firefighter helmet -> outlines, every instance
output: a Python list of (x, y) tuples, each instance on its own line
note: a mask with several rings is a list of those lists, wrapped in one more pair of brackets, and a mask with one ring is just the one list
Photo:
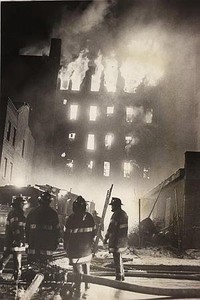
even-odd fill
[(123, 205), (121, 201), (121, 199), (114, 197), (112, 197), (111, 202), (110, 201), (109, 205), (119, 207), (122, 205)]
[(86, 203), (85, 199), (81, 196), (76, 197), (78, 198), (73, 202), (73, 211), (76, 212), (78, 211), (85, 212), (86, 208)]
[(13, 197), (11, 205), (14, 206), (20, 206), (22, 202), (23, 203), (26, 201), (22, 198), (24, 197), (20, 194), (18, 195)]
[(52, 195), (48, 192), (43, 192), (39, 198), (40, 201), (45, 202), (50, 202), (52, 199)]

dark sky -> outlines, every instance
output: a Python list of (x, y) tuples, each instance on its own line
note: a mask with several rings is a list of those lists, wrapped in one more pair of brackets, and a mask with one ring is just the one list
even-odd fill
[[(33, 44), (46, 41), (51, 37), (62, 37), (65, 32), (69, 39), (79, 34), (78, 29), (85, 40), (95, 32), (100, 33), (99, 38), (104, 40), (107, 32), (109, 40), (112, 35), (112, 38), (118, 37), (120, 31), (123, 26), (133, 26), (136, 24), (142, 24), (147, 26), (153, 22), (162, 22), (163, 26), (176, 30), (182, 28), (190, 28), (194, 32), (199, 31), (200, 1), (196, 0), (127, 0), (100, 0), (95, 3), (102, 3), (103, 8), (99, 5), (95, 5), (94, 1), (67, 1), (63, 2), (57, 1), (39, 1), (1, 2), (2, 25), (1, 29), (2, 37), (2, 44), (3, 50), (8, 50), (10, 47), (15, 48), (15, 46), (19, 48), (30, 46)], [(87, 28), (81, 31), (80, 19), (83, 19), (86, 12), (86, 20), (82, 23), (93, 23)], [(91, 11), (94, 16), (96, 12), (97, 19), (91, 20), (88, 16), (87, 11), (92, 7)], [(80, 28), (74, 30), (75, 25), (80, 22)]]

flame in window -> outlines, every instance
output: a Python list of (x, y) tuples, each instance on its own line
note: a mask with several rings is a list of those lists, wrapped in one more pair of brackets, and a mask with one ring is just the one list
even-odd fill
[(95, 138), (94, 134), (88, 134), (87, 147), (88, 150), (94, 150), (95, 144)]
[(69, 139), (70, 141), (74, 141), (76, 136), (76, 133), (69, 133)]
[(91, 121), (96, 121), (97, 115), (97, 106), (90, 106), (89, 119)]
[(112, 133), (108, 133), (107, 135), (106, 133), (105, 140), (105, 146), (107, 149), (111, 149), (111, 147), (113, 143), (114, 139), (114, 135)]
[(104, 164), (104, 176), (108, 177), (109, 175), (110, 177), (110, 162), (105, 161)]
[(78, 91), (80, 90), (80, 86), (85, 76), (86, 72), (88, 69), (88, 64), (89, 60), (87, 57), (88, 50), (86, 49), (79, 53), (79, 55), (77, 59), (67, 65), (67, 67), (62, 67), (59, 73), (59, 77), (61, 82), (60, 87), (61, 90), (65, 90), (69, 89), (69, 85), (71, 81), (71, 89), (74, 91)]
[(132, 170), (132, 166), (130, 161), (128, 162), (124, 162), (123, 171), (124, 177), (126, 178), (130, 178)]
[(114, 111), (114, 106), (108, 106), (107, 109), (107, 116), (109, 116), (113, 115)]
[(101, 83), (101, 78), (104, 67), (103, 68), (102, 59), (103, 57), (100, 51), (99, 50), (98, 56), (95, 60), (95, 62), (94, 60), (96, 66), (95, 71), (96, 72), (92, 75), (91, 86), (91, 91), (99, 91)]
[(76, 120), (77, 119), (78, 109), (78, 105), (71, 105), (70, 108), (70, 120)]
[(112, 54), (110, 58), (105, 58), (104, 78), (105, 82), (104, 83), (106, 88), (108, 92), (114, 92), (116, 91), (116, 87), (118, 76), (118, 63), (116, 59), (114, 58), (114, 54)]

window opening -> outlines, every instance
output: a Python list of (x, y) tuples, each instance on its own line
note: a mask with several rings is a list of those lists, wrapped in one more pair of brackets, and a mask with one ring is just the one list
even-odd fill
[(131, 162), (124, 162), (124, 177), (126, 178), (130, 178), (131, 173), (132, 169)]
[(106, 149), (111, 149), (112, 143), (113, 145), (114, 135), (110, 133), (108, 134), (106, 134), (105, 139), (105, 145)]
[(69, 139), (70, 141), (74, 141), (76, 137), (76, 133), (69, 133)]
[(71, 105), (70, 108), (70, 120), (76, 120), (77, 119), (78, 109), (78, 105)]
[(94, 150), (94, 145), (95, 147), (94, 143), (95, 141), (94, 138), (95, 140), (94, 134), (88, 134), (87, 147), (88, 150)]
[(11, 122), (9, 121), (8, 120), (7, 129), (6, 137), (8, 141), (10, 140), (11, 128)]
[(105, 161), (104, 164), (104, 176), (108, 177), (109, 175), (110, 177), (110, 162)]
[(133, 112), (133, 107), (126, 107), (126, 122), (131, 123), (133, 121), (134, 111)]
[(97, 115), (97, 106), (90, 106), (89, 119), (91, 121), (96, 121)]
[(107, 116), (112, 116), (114, 112), (114, 106), (108, 106), (107, 109)]

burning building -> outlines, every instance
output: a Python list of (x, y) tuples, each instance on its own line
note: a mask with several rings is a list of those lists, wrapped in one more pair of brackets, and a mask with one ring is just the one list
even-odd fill
[[(87, 65), (83, 67), (83, 56), (82, 63), (72, 73), (71, 79), (62, 69), (60, 75), (60, 88), (57, 111), (58, 119), (57, 117), (58, 126), (54, 144), (56, 148), (55, 164), (62, 172), (64, 178), (68, 178), (68, 181), (89, 181), (91, 187), (95, 181), (105, 183), (116, 183), (117, 188), (124, 186), (131, 188), (132, 196), (134, 187), (138, 187), (146, 182), (147, 186), (150, 179), (150, 162), (152, 150), (147, 155), (146, 148), (151, 149), (156, 139), (156, 132), (155, 128), (156, 120), (155, 116), (157, 108), (150, 94), (142, 97), (142, 82), (141, 85), (141, 92), (135, 93), (128, 93), (124, 91), (125, 87), (123, 78), (118, 74), (116, 64), (112, 64), (111, 72), (115, 69), (115, 74), (114, 78), (110, 75), (110, 83), (106, 82), (106, 72), (103, 74), (97, 74), (104, 67), (97, 64), (92, 64), (85, 58), (84, 63)], [(81, 72), (81, 66), (84, 68), (85, 72)]]

